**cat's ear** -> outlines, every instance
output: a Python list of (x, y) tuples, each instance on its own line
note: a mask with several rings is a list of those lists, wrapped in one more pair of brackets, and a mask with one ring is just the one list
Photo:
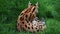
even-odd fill
[(33, 4), (29, 1), (28, 6), (29, 7)]
[(34, 5), (38, 6), (38, 2)]
[(35, 5), (38, 7), (38, 1)]

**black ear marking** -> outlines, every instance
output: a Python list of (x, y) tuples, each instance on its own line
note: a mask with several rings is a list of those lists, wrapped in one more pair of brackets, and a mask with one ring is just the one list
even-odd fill
[(29, 7), (30, 7), (32, 3), (29, 1), (28, 6)]
[(32, 3), (31, 4), (32, 6)]

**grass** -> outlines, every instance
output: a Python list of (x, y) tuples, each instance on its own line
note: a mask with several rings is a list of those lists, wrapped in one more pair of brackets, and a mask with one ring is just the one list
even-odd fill
[[(40, 34), (60, 34), (60, 24), (59, 26), (60, 22), (60, 21), (53, 19), (47, 19), (46, 22), (47, 28), (42, 32), (37, 32)], [(0, 24), (0, 34), (32, 34), (34, 33), (26, 32), (24, 31), (20, 32), (16, 30), (16, 21), (15, 23), (11, 22), (13, 23), (5, 24)]]
[(39, 6), (39, 10), (38, 8), (39, 12), (37, 16), (40, 18), (40, 17), (44, 17), (46, 19), (46, 23), (47, 27), (43, 32), (37, 32), (40, 34), (60, 34), (60, 6), (59, 8), (60, 4), (60, 0), (37, 0), (39, 1), (36, 0), (0, 0), (0, 34), (35, 34), (33, 33), (23, 31), (21, 32), (17, 31), (16, 27), (17, 21), (18, 15), (19, 17), (20, 12), (28, 6), (28, 2), (31, 1), (31, 3), (34, 5), (37, 1), (39, 4), (38, 3)]

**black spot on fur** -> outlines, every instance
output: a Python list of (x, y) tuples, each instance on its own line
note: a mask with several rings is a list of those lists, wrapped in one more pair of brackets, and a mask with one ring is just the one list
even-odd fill
[(33, 27), (32, 28), (33, 30)]
[(27, 19), (27, 24), (29, 22)]
[(35, 15), (33, 15), (33, 18), (35, 18)]
[(24, 26), (27, 28), (27, 25)]
[(32, 13), (30, 13), (29, 20), (30, 21), (32, 22)]
[(32, 12), (32, 14), (35, 10), (35, 7)]
[(27, 18), (28, 16), (29, 15), (24, 16)]
[(27, 9), (25, 12), (25, 13), (29, 13), (31, 9)]
[(33, 28), (33, 25), (32, 26)]
[(23, 15), (23, 13), (20, 14)]
[(26, 23), (30, 22), (26, 19), (28, 18), (24, 19), (28, 22)]
[(36, 27), (36, 29), (37, 29), (37, 28)]
[(20, 17), (21, 22), (23, 20), (25, 19), (22, 17)]
[(30, 27), (27, 28), (30, 29)]
[(27, 21), (27, 17), (25, 20)]
[(21, 23), (24, 24), (24, 22)]
[(37, 32), (39, 31), (38, 29)]

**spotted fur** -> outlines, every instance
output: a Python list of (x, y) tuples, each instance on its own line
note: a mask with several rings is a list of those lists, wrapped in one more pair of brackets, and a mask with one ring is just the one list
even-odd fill
[(33, 5), (29, 2), (28, 7), (27, 9), (23, 10), (19, 16), (18, 17), (17, 23), (18, 21), (17, 25), (17, 29), (20, 31), (22, 31), (24, 28), (25, 31), (36, 32), (40, 30), (43, 26), (39, 24), (41, 22), (37, 20), (36, 22), (38, 22), (36, 24), (38, 25), (34, 25), (33, 21), (34, 21), (38, 12), (38, 4), (37, 2), (35, 6)]

